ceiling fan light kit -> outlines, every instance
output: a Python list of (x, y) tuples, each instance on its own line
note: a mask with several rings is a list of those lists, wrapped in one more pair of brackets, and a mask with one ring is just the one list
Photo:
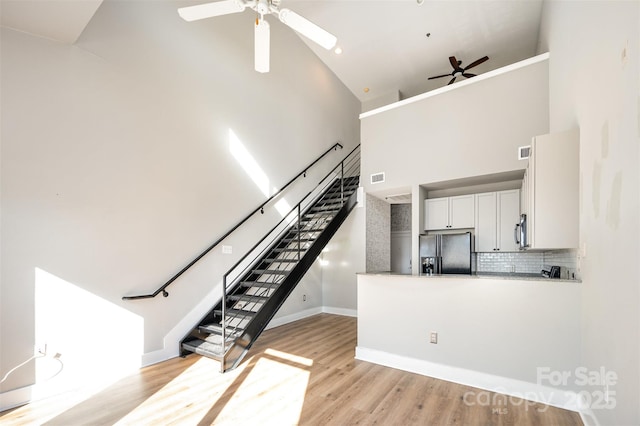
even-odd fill
[(180, 8), (178, 10), (179, 16), (188, 22), (218, 16), (242, 12), (248, 7), (256, 11), (259, 15), (255, 22), (255, 67), (256, 71), (264, 73), (269, 71), (270, 27), (264, 16), (270, 14), (276, 15), (281, 22), (328, 50), (336, 46), (337, 40), (335, 36), (298, 14), (286, 8), (279, 9), (280, 0), (224, 0), (215, 2)]

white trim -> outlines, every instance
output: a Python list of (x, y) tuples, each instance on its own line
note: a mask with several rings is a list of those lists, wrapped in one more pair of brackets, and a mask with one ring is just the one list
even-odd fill
[(0, 412), (20, 406), (24, 405), (30, 402), (32, 394), (32, 389), (35, 385), (30, 385), (24, 387), (0, 393)]
[(325, 313), (343, 316), (353, 317), (357, 317), (357, 310), (352, 309), (340, 308), (323, 306), (309, 309), (285, 316), (272, 319), (264, 330), (269, 329), (293, 322), (315, 315), (322, 313)]
[(325, 313), (337, 315), (353, 317), (357, 317), (357, 310), (353, 309), (340, 308), (332, 307), (328, 307), (324, 306), (322, 309), (322, 312)]
[(358, 115), (360, 119), (366, 118), (374, 115), (410, 104), (460, 88), (470, 84), (474, 84), (481, 81), (541, 62), (549, 59), (550, 55), (547, 52), (501, 68), (481, 74), (476, 77), (462, 81), (420, 94), (400, 101), (377, 108)]
[(266, 327), (265, 330), (283, 325), (289, 323), (312, 316), (318, 314), (322, 312), (322, 307), (314, 307), (292, 314), (281, 317), (275, 318), (270, 321)]
[(579, 393), (578, 400), (580, 418), (585, 426), (601, 426), (595, 414), (591, 409), (587, 403), (583, 395)]
[(581, 411), (578, 401), (578, 395), (573, 392), (551, 388), (537, 384), (456, 367), (436, 363), (357, 346), (355, 358), (361, 360), (435, 378), (520, 398), (577, 412)]
[(171, 359), (179, 356), (179, 342), (193, 329), (193, 325), (198, 323), (217, 301), (220, 297), (221, 291), (221, 286), (220, 284), (211, 291), (172, 328), (163, 338), (163, 347), (158, 350), (146, 353), (141, 356), (141, 366), (144, 367)]

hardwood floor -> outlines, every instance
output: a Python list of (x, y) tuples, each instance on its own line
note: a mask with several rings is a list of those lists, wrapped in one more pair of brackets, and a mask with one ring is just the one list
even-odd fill
[[(535, 403), (520, 401), (477, 389), (355, 360), (356, 332), (356, 318), (322, 314), (266, 331), (254, 346), (241, 366), (232, 372), (222, 375), (218, 373), (219, 363), (196, 355), (174, 359), (142, 369), (139, 373), (126, 378), (88, 398), (80, 392), (52, 398), (0, 413), (0, 425), (44, 424), (51, 425), (265, 425), (373, 425), (582, 425), (577, 413)], [(483, 402), (471, 405), (465, 403), (465, 393), (467, 402)]]

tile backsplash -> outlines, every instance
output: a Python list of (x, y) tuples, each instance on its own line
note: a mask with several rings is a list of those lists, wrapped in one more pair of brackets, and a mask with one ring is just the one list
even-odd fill
[(563, 275), (562, 278), (566, 278), (566, 273), (570, 277), (578, 278), (577, 261), (577, 250), (573, 249), (566, 250), (552, 250), (541, 252), (523, 251), (525, 252), (489, 252), (477, 253), (476, 258), (476, 271), (481, 272), (505, 272), (528, 273), (540, 273), (542, 269), (549, 269), (550, 266), (561, 266)]
[(536, 273), (540, 273), (543, 265), (543, 252), (484, 252), (482, 253), (477, 253), (476, 267), (478, 272), (497, 272)]

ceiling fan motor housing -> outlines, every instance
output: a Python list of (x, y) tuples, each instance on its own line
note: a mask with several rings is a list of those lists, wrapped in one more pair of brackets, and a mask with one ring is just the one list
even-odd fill
[(265, 15), (270, 13), (270, 8), (268, 0), (259, 0), (256, 6), (255, 7), (256, 12), (257, 12), (261, 15)]

